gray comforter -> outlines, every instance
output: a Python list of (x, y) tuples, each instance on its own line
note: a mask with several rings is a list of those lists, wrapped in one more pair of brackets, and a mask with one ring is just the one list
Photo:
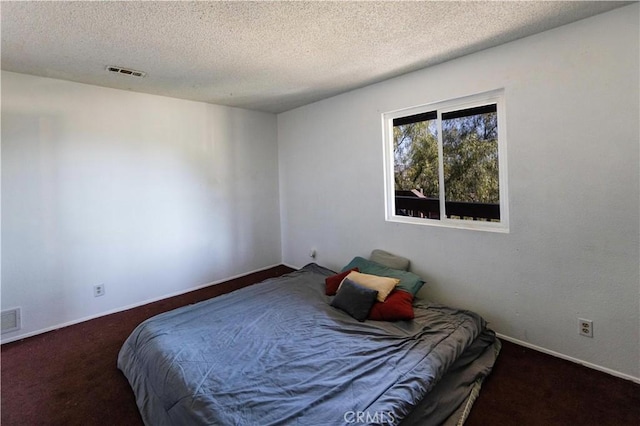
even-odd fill
[(140, 324), (123, 344), (117, 364), (131, 383), (143, 419), (147, 425), (276, 425), (398, 424), (423, 400), (448, 369), (481, 334), (486, 338), (485, 321), (476, 314), (424, 302), (415, 302), (415, 320), (394, 322), (368, 321), (361, 323), (329, 305), (330, 297), (324, 295), (324, 278), (334, 272), (312, 264), (296, 272), (151, 318)]

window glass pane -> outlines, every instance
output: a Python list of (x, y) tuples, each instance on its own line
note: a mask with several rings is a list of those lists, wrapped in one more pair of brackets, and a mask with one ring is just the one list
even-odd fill
[(396, 215), (439, 219), (439, 189), (437, 132), (436, 115), (435, 111), (415, 116), (405, 117), (394, 120), (393, 132), (395, 196)]
[(498, 132), (496, 104), (442, 114), (442, 135), (445, 197), (447, 217), (462, 219), (499, 221), (500, 216), (499, 209)]

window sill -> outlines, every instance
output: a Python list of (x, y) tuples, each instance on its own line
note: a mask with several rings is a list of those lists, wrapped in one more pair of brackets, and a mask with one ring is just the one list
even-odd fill
[(413, 218), (415, 217), (393, 215), (384, 219), (388, 222), (409, 224), (416, 225), (446, 228), (462, 229), (467, 230), (501, 233), (509, 233), (510, 231), (509, 226), (504, 223), (477, 221), (450, 219), (440, 219), (442, 220), (433, 219)]

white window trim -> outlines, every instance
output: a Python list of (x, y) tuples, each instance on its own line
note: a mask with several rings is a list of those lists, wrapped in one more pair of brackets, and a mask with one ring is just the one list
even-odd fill
[[(405, 223), (430, 226), (508, 233), (510, 229), (509, 222), (507, 144), (505, 103), (504, 90), (500, 89), (456, 99), (421, 105), (388, 112), (382, 114), (383, 140), (383, 145), (385, 208), (385, 220), (389, 222)], [(453, 111), (484, 105), (496, 102), (498, 125), (498, 153), (499, 171), (500, 223), (447, 218), (445, 214), (438, 220), (395, 215), (395, 190), (394, 167), (393, 138), (393, 119), (436, 110), (440, 119), (443, 112)], [(438, 127), (438, 143), (440, 183), (440, 196), (441, 212), (445, 212), (442, 140), (442, 130)]]

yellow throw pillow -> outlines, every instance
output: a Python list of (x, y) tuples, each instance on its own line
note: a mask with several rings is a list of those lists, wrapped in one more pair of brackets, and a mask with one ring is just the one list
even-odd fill
[(399, 279), (366, 274), (354, 271), (352, 271), (344, 278), (350, 280), (362, 286), (378, 291), (377, 301), (384, 302), (387, 297), (400, 281)]

